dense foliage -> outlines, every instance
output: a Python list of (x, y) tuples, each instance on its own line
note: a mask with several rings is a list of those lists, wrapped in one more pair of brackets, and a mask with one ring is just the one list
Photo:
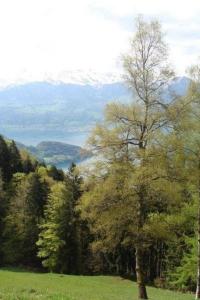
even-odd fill
[(191, 83), (186, 94), (181, 97), (172, 94), (171, 99), (163, 97), (163, 89), (174, 76), (167, 62), (167, 47), (163, 40), (160, 24), (156, 22), (146, 23), (139, 18), (137, 25), (137, 31), (132, 43), (132, 54), (124, 57), (124, 64), (126, 72), (126, 80), (135, 97), (133, 103), (112, 103), (107, 106), (104, 121), (95, 127), (89, 141), (93, 151), (97, 156), (96, 162), (81, 174), (73, 163), (66, 173), (53, 166), (47, 166), (33, 158), (24, 150), (19, 151), (14, 142), (7, 141), (0, 135), (0, 243), (1, 265), (18, 265), (69, 274), (116, 274), (124, 276), (131, 276), (137, 279), (140, 299), (148, 299), (146, 287), (147, 281), (161, 287), (166, 287), (188, 291), (196, 291), (196, 298), (200, 298), (200, 85), (200, 68), (196, 66), (191, 68)]
[(82, 180), (78, 174), (75, 165), (72, 165), (67, 174), (53, 166), (47, 166), (33, 158), (25, 151), (19, 151), (14, 141), (6, 141), (1, 135), (0, 140), (1, 161), (0, 164), (1, 175), (0, 180), (0, 209), (1, 219), (0, 228), (1, 250), (1, 265), (21, 265), (34, 268), (42, 268), (42, 265), (51, 271), (74, 273), (78, 273), (83, 272), (82, 267), (82, 254), (89, 245), (84, 246), (82, 250), (82, 243), (83, 243), (81, 234), (83, 226), (78, 213), (75, 208), (79, 197), (81, 196), (81, 191), (80, 187)]
[[(6, 141), (1, 135), (0, 188), (0, 215), (1, 265), (21, 265), (33, 268), (44, 268), (50, 271), (73, 274), (92, 274), (96, 273), (113, 274), (119, 274), (125, 276), (136, 276), (135, 263), (135, 247), (139, 240), (143, 242), (144, 256), (144, 270), (147, 281), (152, 282), (157, 286), (174, 288), (195, 291), (196, 281), (197, 249), (196, 242), (198, 199), (198, 168), (196, 157), (198, 153), (199, 129), (199, 123), (193, 115), (198, 116), (198, 84), (193, 82), (186, 96), (177, 99), (173, 114), (177, 115), (177, 111), (181, 113), (181, 117), (176, 119), (172, 130), (167, 133), (159, 134), (160, 144), (155, 145), (147, 153), (145, 165), (139, 167), (137, 159), (136, 165), (131, 161), (134, 156), (134, 152), (118, 144), (113, 145), (109, 132), (103, 131), (98, 127), (95, 132), (99, 134), (105, 143), (103, 150), (105, 157), (104, 161), (100, 160), (81, 177), (75, 165), (71, 166), (67, 173), (39, 162), (32, 157), (25, 151), (19, 151), (14, 142)], [(138, 197), (141, 187), (141, 177), (143, 189), (145, 186), (144, 203), (144, 210), (147, 217), (143, 226), (138, 232), (137, 225), (137, 213)], [(123, 113), (130, 111), (130, 106), (113, 105), (108, 106), (107, 118), (111, 118), (113, 110), (122, 109)], [(112, 138), (116, 139), (116, 135), (112, 134)], [(107, 147), (111, 141), (111, 148)]]

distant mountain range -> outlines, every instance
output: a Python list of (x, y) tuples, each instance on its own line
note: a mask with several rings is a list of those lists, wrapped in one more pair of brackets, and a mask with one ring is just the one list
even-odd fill
[(18, 142), (16, 143), (19, 149), (24, 149), (41, 161), (43, 161), (47, 164), (56, 165), (54, 166), (65, 168), (69, 167), (69, 166), (72, 162), (77, 163), (79, 163), (91, 157), (92, 156), (89, 152), (78, 146), (63, 143), (59, 142), (47, 141), (45, 141), (40, 143), (36, 146), (27, 146), (23, 144)]
[[(106, 104), (111, 101), (117, 101), (126, 102), (131, 100), (133, 96), (127, 88), (120, 82), (115, 82), (100, 84), (87, 84), (82, 81), (81, 83), (45, 82), (33, 82), (19, 85), (9, 86), (0, 90), (0, 131), (2, 134), (27, 145), (36, 145), (42, 141), (55, 141), (78, 145), (83, 145), (89, 132), (96, 122), (102, 120), (103, 110)], [(165, 92), (167, 95), (169, 88), (181, 95), (184, 94), (189, 83), (188, 77), (180, 77), (171, 83)]]
[[(61, 83), (67, 84), (90, 85), (97, 85), (108, 84), (118, 82), (120, 82), (122, 78), (122, 73), (121, 75), (119, 71), (113, 72), (101, 72), (90, 69), (86, 70), (80, 69), (75, 69), (71, 70), (65, 70), (59, 71), (57, 74), (54, 70), (53, 74), (49, 73), (43, 75), (43, 79), (40, 78), (38, 81), (43, 82), (48, 82), (54, 84), (63, 84)], [(23, 85), (28, 83), (35, 82), (34, 78), (31, 81), (32, 75), (33, 75), (31, 71), (30, 72), (24, 71), (24, 75), (22, 71), (20, 78), (13, 80), (8, 80), (0, 78), (0, 89), (2, 89), (6, 87), (11, 86)]]

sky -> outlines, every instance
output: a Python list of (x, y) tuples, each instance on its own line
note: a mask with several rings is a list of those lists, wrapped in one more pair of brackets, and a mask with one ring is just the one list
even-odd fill
[(74, 74), (88, 72), (100, 74), (108, 73), (121, 74), (121, 63), (120, 58), (122, 54), (127, 52), (131, 38), (134, 32), (134, 18), (139, 14), (143, 14), (144, 18), (148, 20), (156, 18), (161, 22), (170, 48), (170, 59), (178, 75), (184, 75), (187, 67), (197, 62), (200, 54), (200, 0), (166, 0), (93, 0), (0, 0), (0, 84), (7, 84), (15, 82), (43, 80), (65, 80), (70, 72)]

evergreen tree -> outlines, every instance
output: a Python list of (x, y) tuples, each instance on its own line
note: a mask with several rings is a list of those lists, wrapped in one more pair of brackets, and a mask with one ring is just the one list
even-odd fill
[(31, 172), (34, 172), (35, 169), (33, 164), (29, 155), (27, 155), (26, 158), (23, 159), (22, 164), (23, 168), (23, 172), (27, 174)]
[(4, 234), (5, 240), (4, 247), (5, 259), (7, 263), (22, 264), (31, 266), (35, 266), (39, 264), (39, 261), (37, 257), (37, 251), (36, 242), (38, 238), (39, 231), (38, 226), (40, 222), (43, 215), (43, 207), (46, 202), (47, 194), (48, 190), (45, 184), (46, 183), (42, 183), (38, 175), (34, 173), (30, 173), (29, 175), (25, 177), (20, 180), (16, 188), (16, 192), (10, 200), (9, 208), (8, 213), (5, 219), (5, 229)]
[(10, 180), (12, 176), (11, 172), (10, 159), (10, 155), (8, 147), (3, 137), (0, 134), (0, 168), (2, 173), (3, 181), (6, 183)]
[(86, 226), (85, 222), (81, 220), (79, 211), (76, 209), (77, 205), (82, 193), (81, 189), (82, 179), (76, 166), (74, 163), (72, 163), (66, 175), (66, 179), (65, 180), (67, 187), (71, 190), (72, 194), (72, 201), (73, 225), (71, 239), (71, 254), (72, 252), (71, 259), (71, 272), (74, 273), (79, 274), (84, 271), (83, 268), (83, 258), (85, 255), (85, 248), (87, 248), (85, 239), (87, 239), (85, 235)]
[(12, 175), (13, 174), (18, 172), (22, 172), (23, 168), (22, 167), (22, 162), (20, 153), (14, 141), (11, 141), (11, 143), (9, 145), (10, 162), (10, 167)]
[(74, 219), (73, 218), (73, 209), (72, 205), (73, 197), (71, 190), (63, 183), (57, 183), (52, 186), (51, 190), (45, 210), (44, 214), (45, 214), (44, 222), (40, 227), (41, 230), (37, 244), (39, 248), (38, 256), (42, 259), (42, 263), (44, 267), (48, 268), (48, 270), (53, 271), (64, 273), (71, 273), (73, 267), (71, 264), (71, 260), (73, 253), (71, 250), (71, 242), (74, 237), (73, 236)]
[(54, 180), (59, 181), (63, 181), (64, 179), (64, 173), (63, 171), (58, 169), (54, 166), (50, 166), (49, 168), (48, 166), (48, 175), (54, 179)]

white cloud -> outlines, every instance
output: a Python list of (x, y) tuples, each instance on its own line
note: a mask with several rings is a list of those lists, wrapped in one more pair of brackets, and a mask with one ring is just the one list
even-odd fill
[(118, 69), (119, 55), (128, 48), (129, 38), (134, 26), (132, 21), (137, 14), (141, 13), (148, 17), (156, 16), (160, 19), (167, 34), (167, 38), (170, 44), (172, 60), (177, 67), (178, 73), (183, 73), (188, 64), (192, 63), (199, 55), (200, 34), (198, 16), (200, 12), (200, 0), (183, 1), (141, 0), (65, 0), (0, 0), (0, 80), (7, 82), (19, 80), (40, 80), (51, 77), (53, 79), (60, 78), (60, 74), (65, 74), (66, 70), (82, 69), (83, 70), (92, 69), (98, 72), (106, 72)]

